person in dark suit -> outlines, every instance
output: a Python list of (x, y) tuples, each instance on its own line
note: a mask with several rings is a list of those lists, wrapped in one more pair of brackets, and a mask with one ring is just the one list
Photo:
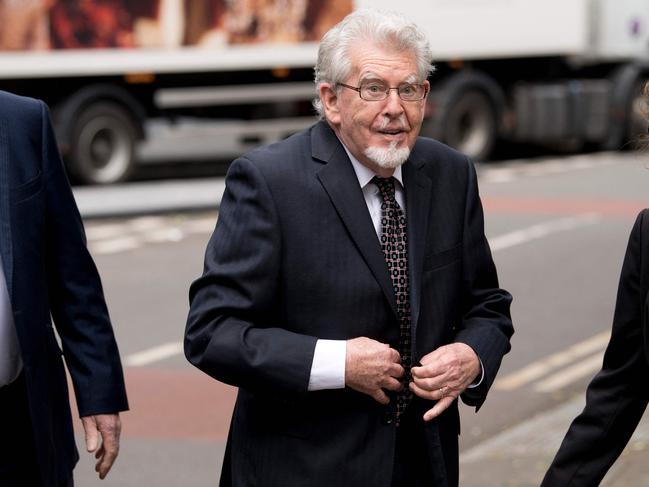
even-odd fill
[(542, 487), (574, 487), (599, 485), (608, 470), (623, 450), (645, 411), (649, 398), (647, 383), (649, 376), (649, 326), (647, 319), (649, 308), (649, 210), (645, 209), (638, 216), (631, 232), (620, 277), (611, 337), (604, 356), (602, 368), (596, 375), (587, 388), (585, 408), (572, 423), (559, 449), (542, 482)]
[[(97, 270), (87, 249), (82, 223), (58, 153), (46, 106), (39, 101), (0, 92), (0, 405), (3, 439), (0, 449), (0, 483), (3, 487), (72, 486), (72, 471), (78, 459), (74, 440), (63, 356), (71, 376), (84, 429), (87, 449), (96, 454), (98, 475), (104, 479), (117, 455), (120, 432), (119, 412), (128, 408), (120, 361)], [(56, 339), (52, 318), (62, 343), (62, 351)]]
[(360, 9), (332, 28), (321, 41), (316, 69), (317, 107), (324, 119), (310, 128), (276, 144), (255, 150), (231, 163), (218, 221), (206, 251), (203, 275), (192, 284), (184, 350), (189, 361), (214, 378), (239, 387), (228, 439), (221, 478), (221, 486), (448, 486), (458, 484), (458, 396), (477, 409), (483, 403), (505, 353), (513, 330), (509, 314), (511, 296), (500, 288), (483, 227), (483, 217), (474, 167), (466, 157), (435, 141), (417, 136), (422, 122), (432, 57), (428, 42), (417, 26), (396, 15)]

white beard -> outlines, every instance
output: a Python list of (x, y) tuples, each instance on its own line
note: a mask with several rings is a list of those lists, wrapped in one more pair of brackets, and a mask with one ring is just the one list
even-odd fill
[(396, 148), (397, 142), (393, 140), (387, 148), (381, 147), (368, 147), (364, 152), (365, 156), (380, 167), (386, 169), (395, 169), (404, 163), (408, 158), (410, 154), (410, 150), (408, 147), (400, 148)]

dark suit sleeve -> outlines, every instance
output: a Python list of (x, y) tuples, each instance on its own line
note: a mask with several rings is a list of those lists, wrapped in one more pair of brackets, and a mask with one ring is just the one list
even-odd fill
[(510, 314), (511, 295), (499, 287), (497, 274), (488, 243), (484, 233), (484, 221), (483, 212), (478, 192), (477, 178), (473, 164), (468, 160), (468, 178), (464, 224), (463, 253), (463, 287), (462, 318), (454, 341), (465, 343), (472, 347), (480, 359), (484, 368), (484, 377), (482, 383), (477, 387), (466, 390), (462, 395), (463, 401), (469, 405), (479, 408), (485, 400), (488, 391), (495, 378), (503, 357), (510, 349), (510, 338), (513, 332)]
[(190, 289), (190, 307), (185, 336), (185, 353), (189, 361), (211, 376), (226, 383), (254, 391), (281, 394), (299, 394), (307, 391), (316, 338), (292, 332), (276, 321), (281, 317), (281, 296), (278, 287), (279, 275), (282, 264), (280, 225), (270, 190), (259, 169), (247, 159), (241, 158), (233, 162), (226, 179), (226, 189), (222, 200), (217, 226), (207, 246), (203, 275), (193, 283)]
[(611, 338), (604, 356), (603, 367), (588, 386), (585, 409), (572, 423), (543, 481), (544, 487), (581, 486), (597, 486), (609, 468), (623, 450), (642, 416), (648, 402), (647, 383), (649, 372), (644, 352), (641, 322), (642, 308), (646, 298), (641, 290), (642, 220), (647, 217), (646, 211), (639, 215), (631, 233), (620, 277)]
[(128, 409), (122, 370), (117, 347), (106, 307), (99, 275), (87, 248), (82, 222), (58, 152), (47, 109), (41, 101), (42, 153), (42, 167), (44, 184), (46, 223), (45, 233), (46, 269), (50, 310), (60, 337), (66, 362), (74, 387), (80, 416), (116, 412)]

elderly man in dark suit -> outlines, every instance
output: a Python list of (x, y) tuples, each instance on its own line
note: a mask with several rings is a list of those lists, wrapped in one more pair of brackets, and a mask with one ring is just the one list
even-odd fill
[(509, 345), (513, 330), (509, 314), (511, 296), (500, 288), (485, 234), (475, 172), (468, 158), (433, 140), (418, 137), (425, 106), (432, 57), (428, 42), (417, 27), (397, 15), (364, 10), (349, 15), (322, 38), (316, 67), (317, 107), (324, 120), (287, 140), (254, 151), (236, 160), (229, 169), (219, 220), (206, 252), (204, 274), (192, 284), (184, 350), (189, 360), (212, 377), (239, 387), (221, 477), (221, 486), (445, 486), (458, 484), (458, 397), (476, 408), (482, 404)]
[[(0, 416), (4, 424), (0, 453), (0, 484), (4, 487), (72, 486), (72, 471), (79, 457), (74, 441), (63, 355), (71, 376), (85, 433), (87, 450), (96, 454), (98, 475), (104, 479), (117, 455), (120, 432), (119, 412), (128, 408), (119, 356), (96, 268), (87, 249), (81, 220), (59, 156), (45, 105), (41, 102), (0, 92)], [(62, 351), (55, 336), (52, 318), (62, 342)]]

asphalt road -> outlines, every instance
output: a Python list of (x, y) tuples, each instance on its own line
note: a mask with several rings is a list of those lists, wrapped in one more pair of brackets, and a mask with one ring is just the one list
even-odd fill
[[(536, 485), (567, 427), (589, 380), (598, 368), (610, 325), (618, 276), (630, 228), (639, 209), (649, 206), (646, 190), (649, 184), (648, 158), (630, 154), (604, 153), (578, 156), (508, 162), (478, 167), (487, 228), (502, 286), (515, 295), (512, 311), (516, 329), (512, 351), (504, 360), (498, 380), (479, 414), (462, 406), (462, 486)], [(95, 480), (91, 458), (85, 453), (75, 473), (78, 487), (216, 486), (235, 389), (211, 380), (185, 363), (180, 347), (188, 305), (187, 290), (191, 281), (200, 274), (204, 249), (216, 217), (216, 200), (212, 212), (87, 221), (88, 241), (102, 275), (120, 349), (123, 356), (132, 410), (123, 415), (123, 438), (121, 454), (107, 481)], [(496, 444), (507, 443), (514, 433), (525, 443), (545, 442), (532, 464), (521, 462), (519, 472), (488, 466)], [(525, 452), (509, 451), (508, 468), (516, 468), (516, 456)], [(520, 430), (525, 425), (541, 425), (535, 430)], [(542, 439), (537, 429), (546, 428)], [(185, 191), (192, 191), (190, 181)]]

